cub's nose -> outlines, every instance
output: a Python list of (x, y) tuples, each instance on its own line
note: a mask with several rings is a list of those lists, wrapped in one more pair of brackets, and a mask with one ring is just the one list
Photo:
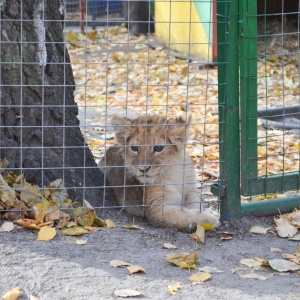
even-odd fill
[(144, 166), (146, 167), (138, 168), (140, 171), (140, 172), (145, 173), (152, 167), (150, 166)]

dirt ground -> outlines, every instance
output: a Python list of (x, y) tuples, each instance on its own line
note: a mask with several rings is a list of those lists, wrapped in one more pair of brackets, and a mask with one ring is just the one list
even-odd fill
[[(83, 245), (74, 244), (78, 237), (63, 236), (60, 232), (52, 241), (37, 241), (37, 231), (16, 228), (11, 232), (0, 232), (0, 251), (1, 255), (0, 266), (0, 296), (12, 288), (18, 285), (24, 293), (20, 299), (29, 299), (31, 294), (42, 300), (55, 299), (60, 300), (65, 299), (82, 300), (117, 299), (113, 291), (123, 289), (131, 289), (139, 291), (141, 295), (135, 298), (142, 299), (299, 299), (300, 293), (300, 277), (298, 273), (276, 273), (266, 269), (254, 272), (267, 276), (274, 274), (266, 280), (240, 278), (240, 274), (249, 274), (255, 271), (240, 263), (241, 259), (258, 257), (264, 259), (281, 258), (281, 253), (274, 253), (270, 251), (271, 247), (279, 248), (286, 253), (294, 253), (299, 246), (299, 242), (291, 241), (270, 235), (257, 235), (248, 232), (253, 225), (260, 225), (266, 227), (273, 226), (273, 218), (244, 218), (223, 224), (218, 230), (207, 232), (205, 244), (197, 244), (188, 234), (171, 229), (154, 228), (142, 219), (136, 219), (135, 224), (140, 226), (144, 229), (133, 231), (122, 228), (122, 224), (131, 224), (131, 218), (122, 218), (118, 220), (118, 228), (105, 229), (80, 237), (87, 240), (87, 244)], [(165, 259), (167, 253), (195, 252), (199, 251), (200, 257), (196, 268), (201, 268), (206, 266), (219, 268), (223, 273), (212, 273), (212, 279), (201, 284), (194, 284), (187, 278), (199, 270), (181, 269), (168, 263)], [(129, 275), (126, 268), (114, 268), (108, 263), (114, 259), (119, 259), (144, 268), (147, 273), (141, 274)], [(168, 291), (168, 285), (180, 282), (183, 286), (174, 297)], [(231, 231), (235, 233), (232, 240), (219, 240), (222, 231)], [(162, 249), (162, 243), (174, 243), (178, 248), (174, 250)]]

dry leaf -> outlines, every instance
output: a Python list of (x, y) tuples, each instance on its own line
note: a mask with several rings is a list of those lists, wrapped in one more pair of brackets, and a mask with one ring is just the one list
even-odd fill
[(234, 238), (231, 236), (224, 236), (220, 237), (220, 240), (231, 240)]
[(258, 226), (253, 226), (250, 230), (251, 233), (259, 234), (263, 234), (263, 235), (267, 233), (269, 229), (270, 231), (271, 227), (266, 228)]
[(290, 220), (291, 220), (291, 224), (298, 227), (299, 229), (300, 227), (300, 210), (294, 209), (294, 211), (292, 213), (288, 214), (289, 221)]
[(177, 246), (169, 243), (164, 243), (162, 246), (163, 249), (177, 249)]
[(288, 238), (288, 240), (299, 241), (300, 241), (300, 234), (297, 234), (292, 237)]
[(87, 240), (85, 239), (77, 239), (75, 243), (77, 245), (86, 245), (87, 244)]
[(177, 282), (177, 283), (169, 285), (168, 286), (168, 292), (173, 295), (176, 295), (179, 289), (183, 287), (182, 286), (180, 282)]
[(76, 216), (79, 224), (83, 226), (92, 226), (96, 217), (96, 213), (94, 209), (90, 204), (88, 201), (84, 200), (84, 204), (83, 208), (78, 208), (76, 211)]
[(212, 273), (222, 273), (225, 271), (219, 270), (219, 269), (215, 267), (205, 266), (206, 267), (199, 268), (199, 271), (203, 272)]
[(273, 274), (271, 274), (267, 276), (254, 273), (250, 273), (246, 274), (240, 274), (239, 276), (244, 279), (255, 279), (262, 280), (262, 281), (266, 280), (271, 277), (272, 277)]
[(84, 226), (84, 228), (92, 232), (97, 232), (101, 230), (102, 229), (98, 227), (88, 226)]
[(14, 225), (13, 222), (12, 222), (7, 221), (3, 223), (0, 229), (0, 231), (8, 232), (13, 230), (14, 229)]
[(205, 230), (203, 226), (198, 224), (197, 227), (196, 231), (188, 235), (193, 238), (198, 242), (203, 244), (205, 241)]
[(64, 235), (76, 236), (86, 234), (88, 233), (88, 230), (81, 227), (75, 226), (74, 227), (68, 228), (62, 228), (61, 230)]
[(279, 272), (280, 272), (296, 271), (300, 269), (300, 266), (292, 262), (286, 260), (280, 259), (272, 259), (274, 260), (269, 260), (269, 264), (271, 268)]
[(278, 218), (280, 219), (274, 219), (276, 225), (276, 229), (279, 236), (282, 237), (293, 237), (297, 232), (297, 228), (293, 226), (286, 220), (282, 218)]
[(200, 282), (202, 283), (210, 279), (211, 279), (211, 274), (206, 272), (199, 272), (197, 273), (196, 273), (190, 276), (189, 279), (194, 282)]
[(108, 219), (104, 221), (105, 224), (107, 228), (116, 228), (117, 226), (112, 220)]
[(271, 252), (278, 253), (282, 253), (282, 250), (278, 248), (271, 248), (271, 250), (270, 248)]
[(262, 263), (256, 260), (252, 259), (242, 259), (240, 262), (240, 263), (245, 265), (249, 267), (250, 268), (254, 268), (261, 267)]
[(40, 227), (36, 226), (39, 224), (39, 221), (30, 219), (26, 219), (22, 218), (24, 219), (20, 219), (13, 222), (15, 223), (29, 229), (35, 229), (40, 230)]
[(146, 272), (145, 269), (137, 265), (131, 265), (127, 267), (127, 271), (128, 270), (130, 274), (140, 273), (144, 273)]
[(121, 260), (111, 260), (110, 263), (111, 266), (116, 267), (130, 266), (131, 264)]
[(197, 252), (196, 252), (192, 254), (187, 253), (175, 254), (168, 254), (166, 255), (166, 259), (167, 261), (176, 265), (180, 267), (181, 268), (192, 268), (192, 269), (196, 268), (196, 264), (194, 264), (198, 261), (199, 257), (199, 253)]
[(21, 292), (19, 287), (16, 287), (10, 290), (4, 295), (2, 296), (2, 300), (16, 300), (21, 296), (22, 292)]
[(131, 225), (129, 226), (122, 226), (123, 228), (131, 230), (143, 230), (143, 228), (136, 225)]
[(214, 226), (212, 224), (204, 223), (199, 224), (206, 230), (214, 230)]
[(55, 228), (53, 228), (49, 226), (45, 226), (41, 228), (38, 234), (38, 240), (41, 241), (45, 241), (50, 240), (54, 238), (56, 234), (56, 232)]
[(141, 294), (141, 293), (135, 290), (127, 289), (122, 289), (120, 290), (115, 290), (114, 293), (117, 297), (122, 297), (126, 298), (127, 297), (131, 297), (140, 296)]

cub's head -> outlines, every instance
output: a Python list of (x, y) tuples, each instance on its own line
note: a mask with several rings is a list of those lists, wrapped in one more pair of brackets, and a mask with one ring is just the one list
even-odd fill
[(125, 165), (130, 173), (136, 177), (141, 183), (148, 184), (154, 183), (163, 176), (166, 168), (175, 164), (179, 164), (183, 163), (185, 144), (188, 134), (188, 126), (190, 122), (190, 118), (186, 121), (181, 118), (171, 120), (155, 115), (147, 115), (136, 119), (132, 119), (115, 116), (111, 120), (116, 136), (117, 143), (122, 146)]

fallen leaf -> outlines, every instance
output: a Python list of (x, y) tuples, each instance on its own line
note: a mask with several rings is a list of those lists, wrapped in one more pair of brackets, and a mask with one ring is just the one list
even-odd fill
[(182, 286), (180, 282), (177, 282), (177, 283), (169, 285), (168, 286), (168, 292), (173, 295), (175, 296), (180, 288), (182, 288)]
[(296, 271), (300, 269), (300, 266), (292, 262), (282, 259), (272, 259), (274, 260), (269, 260), (269, 264), (271, 268), (279, 272), (280, 272)]
[(276, 225), (276, 229), (279, 236), (282, 237), (293, 237), (297, 232), (297, 228), (293, 226), (286, 220), (282, 218), (278, 218), (280, 219), (274, 219)]
[(130, 266), (131, 264), (121, 260), (111, 260), (110, 263), (111, 266), (116, 267)]
[(294, 209), (294, 211), (292, 213), (288, 214), (289, 221), (290, 220), (291, 220), (291, 224), (298, 227), (299, 229), (300, 227), (300, 210)]
[(19, 287), (16, 287), (10, 290), (4, 295), (2, 296), (2, 300), (16, 300), (21, 296), (22, 292), (21, 292)]
[(266, 280), (271, 277), (272, 277), (273, 274), (267, 276), (254, 273), (249, 273), (247, 274), (240, 274), (239, 276), (244, 279), (255, 279), (262, 280), (262, 281)]
[(196, 268), (196, 264), (194, 264), (198, 261), (199, 257), (199, 253), (197, 252), (196, 252), (192, 254), (188, 253), (174, 254), (168, 254), (166, 255), (166, 259), (167, 261), (180, 267), (181, 268), (192, 268), (192, 269)]
[(105, 221), (101, 221), (100, 219), (96, 217), (94, 220), (93, 224), (92, 225), (92, 226), (99, 227), (105, 227), (106, 225), (105, 226)]
[(85, 239), (77, 239), (75, 242), (76, 245), (83, 245), (87, 244), (87, 240)]
[(131, 225), (129, 226), (122, 226), (123, 228), (131, 230), (143, 230), (143, 228), (136, 225)]
[(253, 226), (250, 230), (251, 233), (259, 234), (263, 234), (263, 235), (267, 233), (269, 229), (270, 231), (271, 227), (269, 227), (268, 228), (257, 226)]
[(198, 224), (197, 227), (196, 231), (188, 235), (193, 238), (198, 242), (203, 244), (205, 241), (205, 230), (203, 226)]
[[(39, 224), (39, 221), (30, 219), (28, 219), (22, 218), (24, 219), (19, 219), (13, 222), (15, 223), (29, 229), (36, 229), (40, 230), (40, 227), (36, 226)], [(33, 225), (35, 226), (32, 226)]]
[(127, 289), (122, 289), (120, 290), (115, 290), (114, 293), (117, 297), (122, 297), (126, 298), (127, 297), (131, 297), (140, 296), (141, 294), (141, 293), (135, 290)]
[(177, 246), (169, 243), (164, 243), (162, 246), (163, 249), (177, 249)]
[(131, 274), (140, 273), (144, 273), (146, 272), (145, 269), (137, 265), (131, 265), (127, 267), (128, 272)]
[(210, 279), (211, 279), (211, 274), (206, 272), (200, 272), (196, 273), (190, 276), (189, 279), (190, 280), (194, 282), (200, 282), (202, 283)]
[(92, 232), (97, 232), (101, 230), (99, 227), (88, 226), (84, 226), (84, 229), (86, 229)]
[(231, 236), (224, 236), (220, 237), (220, 240), (231, 240), (234, 238)]
[(76, 211), (76, 216), (79, 224), (83, 226), (92, 226), (96, 217), (96, 213), (94, 209), (90, 204), (88, 201), (84, 200), (84, 203), (83, 208), (78, 208)]
[(14, 225), (13, 222), (12, 222), (7, 221), (3, 223), (1, 227), (0, 231), (8, 232), (13, 230), (14, 229)]
[(112, 220), (108, 219), (104, 221), (107, 228), (116, 228), (117, 226)]
[(45, 241), (50, 240), (54, 238), (56, 234), (56, 232), (55, 228), (53, 228), (49, 226), (45, 226), (41, 228), (38, 234), (38, 240), (41, 241)]
[(206, 267), (199, 268), (199, 271), (203, 272), (212, 273), (222, 273), (225, 271), (219, 270), (219, 269), (215, 267), (205, 266)]
[(288, 238), (288, 240), (296, 241), (300, 241), (300, 234), (296, 234), (295, 236)]
[(62, 233), (65, 235), (76, 236), (86, 234), (88, 233), (88, 230), (81, 227), (75, 226), (70, 228), (66, 228), (66, 227), (61, 229)]
[(211, 231), (209, 230), (214, 230), (214, 226), (212, 224), (204, 223), (199, 224), (206, 230)]
[(250, 268), (254, 268), (261, 267), (262, 263), (256, 260), (252, 259), (242, 259), (240, 262), (240, 263), (245, 265), (249, 267)]
[(278, 248), (271, 248), (271, 250), (270, 248), (271, 252), (278, 253), (282, 253), (282, 250)]

